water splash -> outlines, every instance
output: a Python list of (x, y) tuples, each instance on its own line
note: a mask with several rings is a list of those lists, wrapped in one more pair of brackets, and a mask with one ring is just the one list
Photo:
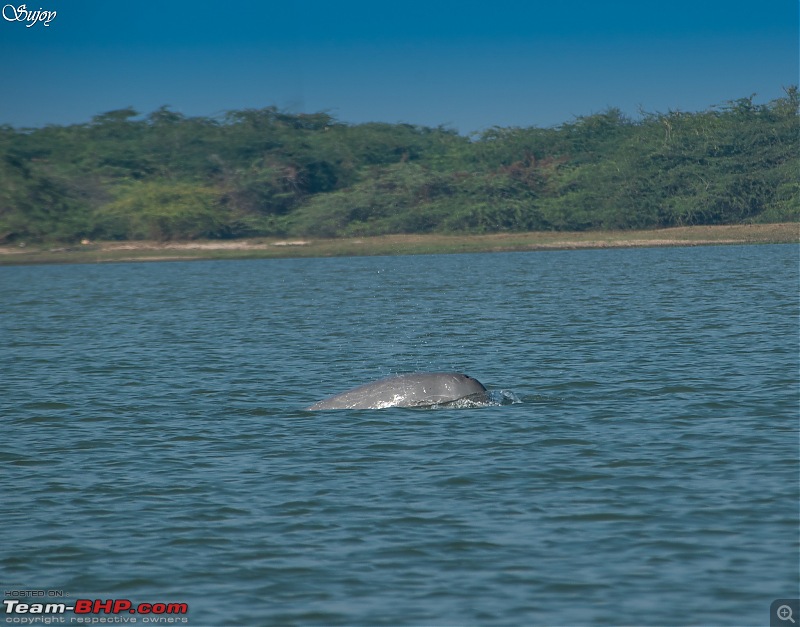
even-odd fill
[(523, 402), (517, 394), (510, 390), (495, 390), (484, 393), (469, 396), (449, 402), (430, 406), (435, 409), (444, 408), (454, 408), (458, 409), (467, 408), (479, 408), (518, 404)]
[(502, 389), (502, 390), (489, 392), (489, 394), (491, 405), (507, 405), (524, 403), (523, 401), (514, 391)]

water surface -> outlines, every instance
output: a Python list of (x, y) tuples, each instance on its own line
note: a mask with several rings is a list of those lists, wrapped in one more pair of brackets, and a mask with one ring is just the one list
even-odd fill
[[(798, 595), (798, 250), (784, 245), (394, 257), (20, 267), (0, 267), (0, 401), (2, 482), (0, 578), (5, 588), (59, 589), (75, 597), (188, 603), (190, 625), (233, 625), (740, 625), (765, 624), (772, 599)], [(493, 390), (512, 390), (523, 403), (483, 409), (302, 411), (313, 401), (385, 375), (418, 370), (461, 370)]]

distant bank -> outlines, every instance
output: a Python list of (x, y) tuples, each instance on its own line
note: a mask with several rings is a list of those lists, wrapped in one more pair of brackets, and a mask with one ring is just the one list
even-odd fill
[(402, 234), (385, 236), (327, 239), (292, 239), (260, 238), (225, 240), (168, 241), (112, 241), (100, 242), (86, 241), (73, 245), (0, 245), (0, 265), (9, 265), (231, 259), (433, 254), (609, 248), (782, 243), (800, 243), (800, 223), (777, 223), (771, 224), (678, 227), (666, 229), (611, 231), (497, 233), (485, 235)]

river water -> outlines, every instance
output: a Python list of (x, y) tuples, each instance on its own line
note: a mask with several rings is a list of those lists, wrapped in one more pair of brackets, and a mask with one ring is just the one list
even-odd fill
[[(20, 599), (22, 589), (63, 598), (188, 603), (188, 625), (765, 625), (773, 599), (799, 596), (798, 247), (791, 245), (743, 246), (353, 258), (0, 267), (0, 495), (0, 581), (7, 599)], [(325, 396), (396, 372), (464, 371), (495, 391), (511, 391), (522, 403), (471, 409), (399, 409), (311, 412), (300, 409)], [(114, 618), (144, 622), (128, 612)]]

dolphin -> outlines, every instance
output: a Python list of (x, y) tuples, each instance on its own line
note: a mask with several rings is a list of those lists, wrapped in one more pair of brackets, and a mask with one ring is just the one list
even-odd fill
[(319, 401), (305, 408), (307, 410), (352, 409), (376, 409), (392, 407), (426, 407), (453, 402), (468, 397), (474, 400), (482, 400), (487, 398), (487, 390), (479, 381), (465, 374), (453, 372), (436, 373), (420, 372), (387, 377), (374, 382), (362, 385)]

